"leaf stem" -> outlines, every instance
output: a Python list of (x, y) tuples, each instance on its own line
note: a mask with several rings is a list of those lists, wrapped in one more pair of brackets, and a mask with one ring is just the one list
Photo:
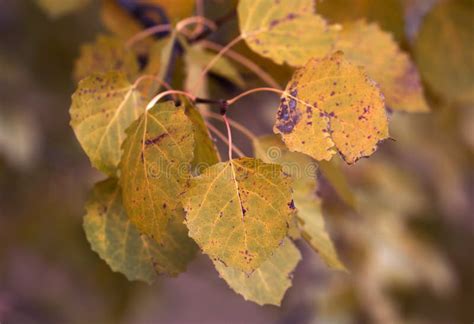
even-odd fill
[(232, 134), (230, 124), (228, 119), (226, 115), (224, 114), (223, 113), (222, 118), (224, 121), (227, 129), (228, 141), (228, 153), (229, 161), (233, 160), (232, 159), (233, 144), (232, 141)]
[[(252, 61), (246, 57), (235, 51), (230, 49), (226, 49), (228, 50), (223, 54), (245, 67), (252, 72), (264, 82), (271, 87), (279, 89), (280, 85), (273, 79), (271, 75), (266, 72), (262, 69), (256, 64)], [(220, 51), (225, 47), (217, 43), (212, 42), (208, 40), (203, 40), (199, 42), (202, 47), (216, 51)]]
[[(211, 31), (216, 31), (217, 29), (217, 24), (212, 21), (208, 19), (203, 16), (192, 16), (184, 19), (180, 21), (176, 24), (176, 30), (181, 33), (182, 33), (186, 36), (191, 38), (196, 36), (197, 35), (202, 32), (202, 27), (204, 26), (208, 27)], [(190, 33), (184, 32), (186, 27), (193, 24), (197, 24), (199, 26), (194, 31)]]
[(208, 64), (203, 70), (200, 75), (198, 79), (192, 87), (192, 93), (197, 93), (195, 92), (199, 91), (202, 86), (202, 81), (206, 75), (209, 71), (220, 58), (232, 47), (243, 39), (241, 35), (239, 35), (230, 42), (219, 51), (216, 55)]
[(126, 46), (127, 48), (131, 48), (135, 43), (141, 40), (153, 35), (154, 34), (167, 31), (171, 31), (172, 27), (170, 24), (160, 24), (143, 30), (139, 32), (133, 36), (126, 42)]
[[(239, 131), (244, 135), (251, 141), (257, 140), (257, 136), (251, 131), (247, 128), (241, 124), (229, 118), (227, 118), (231, 126), (238, 130)], [(222, 119), (221, 115), (213, 112), (203, 112), (202, 115), (206, 117), (211, 118), (222, 121)]]
[[(218, 137), (227, 145), (229, 145), (229, 142), (226, 136), (221, 132), (213, 125), (209, 123), (206, 123), (206, 125), (212, 133), (213, 133)], [(245, 155), (237, 146), (233, 145), (232, 148), (235, 153), (240, 157), (246, 156)]]
[(179, 95), (183, 95), (189, 98), (194, 102), (195, 102), (196, 97), (189, 93), (184, 91), (176, 90), (168, 90), (158, 94), (150, 100), (151, 101), (147, 104), (146, 109), (147, 110), (151, 109), (157, 102), (163, 98), (168, 95), (178, 94)]
[(236, 102), (244, 97), (257, 92), (271, 92), (276, 93), (282, 95), (286, 94), (286, 92), (282, 90), (274, 88), (262, 87), (261, 88), (257, 88), (251, 89), (240, 94), (228, 100), (227, 99), (228, 106), (232, 105)]

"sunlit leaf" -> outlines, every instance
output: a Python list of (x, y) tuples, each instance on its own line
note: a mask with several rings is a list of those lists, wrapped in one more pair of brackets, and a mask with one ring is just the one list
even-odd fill
[(366, 74), (363, 69), (345, 60), (340, 51), (322, 59), (312, 59), (302, 68), (296, 71), (293, 77), (290, 81), (282, 98), (273, 132), (281, 134), (284, 141), (290, 150), (304, 153), (318, 160), (330, 160), (337, 150), (348, 164), (356, 162), (359, 158), (371, 155), (376, 149), (378, 143), (388, 137), (388, 126), (383, 97), (377, 86)]
[(123, 203), (129, 217), (140, 231), (151, 236), (158, 242), (162, 242), (167, 225), (171, 219), (178, 217), (180, 210), (179, 197), (184, 191), (190, 176), (191, 162), (193, 158), (194, 142), (191, 122), (186, 116), (183, 106), (175, 107), (174, 103), (170, 101), (158, 104), (143, 114), (140, 118), (127, 129), (127, 137), (123, 145), (123, 154), (120, 166), (121, 175), (120, 184), (123, 189)]
[(321, 209), (321, 200), (316, 194), (318, 186), (316, 175), (317, 167), (315, 163), (309, 156), (299, 153), (288, 151), (283, 142), (276, 135), (271, 135), (258, 138), (253, 144), (256, 157), (260, 158), (267, 163), (276, 163), (281, 165), (284, 172), (293, 177), (293, 194), (295, 206), (297, 209), (297, 216), (301, 224), (302, 235), (321, 257), (328, 266), (335, 269), (345, 269), (338, 257), (337, 253), (328, 233), (325, 228), (323, 215)]
[(360, 19), (365, 19), (370, 22), (375, 22), (385, 30), (390, 31), (399, 40), (403, 40), (405, 29), (403, 1), (397, 0), (386, 0), (382, 1), (366, 0), (351, 0), (350, 2), (346, 0), (316, 0), (316, 12), (333, 23), (348, 23)]
[[(245, 82), (234, 65), (225, 57), (222, 57), (214, 63), (211, 68), (210, 72), (215, 74), (230, 81), (241, 88), (245, 87)], [(192, 46), (187, 49), (185, 57), (186, 64), (188, 68), (194, 66), (196, 66), (200, 72), (207, 67), (210, 62), (215, 58), (216, 54), (212, 52), (208, 51), (196, 46)]]
[(133, 81), (138, 74), (139, 68), (137, 60), (133, 52), (127, 49), (126, 48), (123, 40), (111, 36), (99, 35), (95, 42), (83, 45), (81, 48), (80, 56), (75, 64), (74, 74), (74, 78), (77, 82), (86, 77), (95, 73), (105, 73), (111, 71), (123, 72), (128, 78), (128, 80)]
[(415, 66), (407, 54), (402, 51), (389, 33), (384, 32), (375, 24), (369, 24), (364, 21), (358, 21), (353, 23), (345, 25), (343, 30), (340, 35), (336, 47), (344, 52), (345, 57), (350, 61), (365, 68), (369, 76), (378, 82), (385, 97), (387, 106), (391, 109), (412, 112), (419, 112), (428, 111), (428, 107), (423, 95), (423, 91), (418, 72)]
[(293, 216), (294, 207), (291, 195), (290, 180), (282, 171), (281, 166), (274, 164), (265, 164), (260, 160), (248, 158), (241, 158), (230, 161), (219, 163), (203, 171), (201, 175), (192, 179), (190, 188), (185, 195), (183, 202), (187, 214), (186, 221), (189, 231), (189, 235), (196, 241), (203, 251), (213, 259), (221, 260), (225, 265), (249, 273), (260, 266), (265, 260), (269, 258), (287, 234), (288, 224)]
[(82, 8), (91, 1), (89, 0), (36, 0), (40, 7), (44, 10), (53, 18), (57, 18), (66, 15)]
[(294, 244), (287, 238), (270, 258), (265, 261), (261, 266), (249, 275), (242, 271), (227, 266), (216, 260), (214, 264), (220, 275), (234, 291), (242, 295), (245, 300), (252, 301), (260, 305), (271, 304), (279, 307), (286, 291), (291, 285), (291, 275), (301, 258), (301, 254)]
[(423, 77), (435, 92), (443, 96), (448, 100), (469, 104), (474, 103), (474, 35), (473, 30), (474, 2), (470, 0), (462, 0), (458, 1), (440, 1), (425, 18), (419, 32), (415, 47), (416, 59)]
[(310, 0), (280, 1), (268, 0), (239, 0), (238, 13), (241, 34), (251, 49), (263, 56), (270, 58), (278, 64), (287, 63), (292, 66), (303, 66), (309, 58), (323, 56), (329, 52), (333, 47), (339, 26), (328, 26), (324, 19), (315, 14), (314, 1)]
[(206, 168), (215, 164), (219, 162), (218, 154), (214, 143), (210, 137), (208, 129), (201, 115), (197, 109), (188, 103), (186, 106), (186, 114), (193, 124), (193, 131), (195, 143), (194, 152), (194, 157), (192, 163), (191, 162), (193, 174), (199, 174)]
[(89, 198), (86, 204), (86, 214), (84, 218), (84, 230), (93, 250), (98, 253), (101, 258), (108, 263), (112, 270), (123, 273), (129, 280), (141, 280), (149, 283), (153, 282), (156, 277), (156, 272), (153, 267), (152, 258), (150, 247), (145, 237), (141, 235), (133, 224), (131, 224), (122, 205), (122, 198), (116, 179), (108, 179), (95, 185)]
[(98, 74), (88, 77), (80, 82), (76, 91), (72, 97), (72, 103), (70, 111), (71, 125), (78, 139), (84, 150), (89, 157), (94, 167), (108, 174), (114, 174), (121, 155), (121, 145), (125, 137), (125, 130), (144, 110), (144, 104), (139, 93), (123, 73), (113, 72)]

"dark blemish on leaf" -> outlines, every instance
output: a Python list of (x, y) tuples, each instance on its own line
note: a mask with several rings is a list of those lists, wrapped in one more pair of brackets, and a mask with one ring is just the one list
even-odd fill
[(294, 201), (292, 200), (288, 203), (288, 207), (292, 210), (296, 210), (295, 209)]
[(164, 133), (152, 139), (149, 139), (145, 140), (145, 145), (150, 145), (159, 143), (160, 140), (164, 138), (164, 137), (168, 135), (168, 133)]
[[(297, 101), (293, 98), (289, 98), (288, 104), (286, 104), (286, 100), (284, 97), (281, 102), (279, 110), (277, 114), (277, 121), (276, 126), (279, 131), (284, 134), (291, 133), (296, 125), (300, 120), (301, 114), (297, 108)], [(295, 89), (290, 92), (292, 97), (296, 97), (299, 92)]]
[(330, 94), (330, 96), (334, 96), (335, 94), (335, 92), (333, 90)]

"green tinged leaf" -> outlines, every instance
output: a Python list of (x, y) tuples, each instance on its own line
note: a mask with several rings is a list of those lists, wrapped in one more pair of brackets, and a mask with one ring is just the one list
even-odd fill
[(91, 75), (80, 82), (77, 89), (72, 97), (72, 104), (70, 109), (71, 125), (79, 142), (90, 159), (93, 166), (109, 175), (114, 175), (121, 156), (121, 145), (125, 137), (125, 130), (144, 110), (144, 104), (139, 93), (127, 79), (123, 73), (117, 72), (107, 72), (109, 73)]
[(183, 213), (171, 220), (168, 226), (163, 244), (159, 244), (145, 235), (141, 234), (128, 218), (123, 207), (121, 193), (116, 179), (111, 178), (96, 184), (86, 205), (86, 215), (84, 219), (84, 230), (93, 250), (97, 252), (101, 258), (105, 260), (113, 270), (123, 273), (130, 280), (140, 280), (150, 283), (154, 281), (158, 273), (172, 275), (177, 275), (185, 270), (187, 264), (192, 258), (196, 251), (196, 245), (188, 238), (186, 229), (183, 223)]
[(214, 263), (220, 275), (234, 291), (242, 295), (245, 300), (249, 300), (261, 305), (269, 304), (279, 306), (287, 289), (291, 286), (291, 275), (301, 258), (301, 254), (294, 244), (289, 239), (285, 239), (281, 246), (277, 248), (274, 254), (268, 259), (257, 269), (249, 275), (244, 272), (226, 266), (217, 260)]
[(186, 223), (189, 230), (189, 234), (197, 243), (205, 253), (231, 267), (249, 273), (257, 268), (272, 255), (288, 232), (288, 224), (293, 216), (294, 209), (291, 193), (291, 181), (282, 171), (281, 166), (274, 164), (267, 164), (257, 159), (241, 158), (230, 161), (219, 163), (203, 171), (201, 175), (191, 180), (190, 188), (185, 194), (183, 202), (186, 212)]
[(194, 176), (200, 174), (204, 169), (213, 165), (219, 162), (218, 154), (214, 143), (210, 137), (208, 129), (201, 115), (197, 109), (188, 103), (186, 106), (186, 114), (193, 124), (193, 131), (195, 143), (194, 152), (194, 157), (192, 163), (191, 163)]
[(69, 14), (82, 8), (91, 1), (89, 0), (35, 0), (38, 4), (44, 11), (48, 13), (49, 16), (53, 18), (58, 18), (65, 15)]
[(415, 53), (417, 62), (423, 77), (435, 92), (443, 96), (448, 100), (466, 104), (474, 104), (474, 35), (473, 30), (474, 2), (470, 0), (459, 0), (457, 1), (440, 1), (425, 18), (419, 32), (415, 46)]
[(319, 169), (324, 177), (329, 183), (333, 188), (339, 196), (347, 205), (353, 209), (356, 209), (356, 200), (353, 192), (350, 186), (346, 177), (341, 168), (339, 161), (335, 159), (330, 160), (332, 161), (321, 161), (318, 163)]
[(120, 272), (124, 274), (129, 280), (141, 280), (150, 283), (154, 281), (156, 277), (156, 272), (153, 266), (152, 259), (152, 252), (150, 248), (150, 244), (145, 237), (140, 234), (134, 225), (129, 222), (122, 204), (122, 199), (119, 186), (116, 179), (108, 179), (95, 185), (89, 198), (86, 204), (86, 214), (84, 218), (84, 230), (93, 250), (98, 253), (101, 258), (106, 261), (113, 271)]
[(95, 42), (83, 45), (81, 49), (80, 57), (76, 60), (74, 71), (74, 79), (78, 82), (82, 79), (92, 74), (101, 73), (105, 73), (110, 71), (123, 72), (127, 77), (131, 81), (135, 80), (139, 72), (139, 68), (137, 60), (134, 53), (130, 50), (126, 48), (124, 42), (120, 38), (109, 36), (99, 35)]
[(194, 144), (192, 124), (185, 114), (183, 106), (175, 107), (174, 102), (170, 101), (159, 104), (147, 111), (134, 123), (127, 130), (127, 137), (123, 145), (123, 154), (120, 166), (121, 175), (119, 184), (123, 187), (124, 206), (130, 219), (138, 228), (142, 232), (151, 236), (159, 243), (163, 243), (169, 222), (181, 214), (180, 196), (185, 190), (191, 175), (190, 170), (193, 157)]
[(346, 58), (353, 63), (364, 66), (369, 76), (378, 82), (384, 95), (388, 107), (394, 110), (413, 112), (425, 112), (429, 110), (424, 97), (419, 75), (415, 65), (407, 54), (401, 50), (390, 34), (383, 31), (375, 24), (369, 24), (362, 20), (345, 25), (336, 44), (337, 49), (342, 50)]
[[(207, 50), (201, 48), (197, 46), (192, 46), (187, 48), (185, 56), (185, 60), (187, 67), (188, 71), (194, 67), (197, 67), (199, 70), (199, 76), (203, 69), (207, 67), (210, 62), (215, 58), (216, 54)], [(245, 82), (239, 73), (236, 67), (225, 57), (221, 57), (220, 59), (215, 62), (210, 70), (210, 72), (215, 74), (230, 81), (242, 89), (245, 85)]]
[(269, 135), (257, 139), (253, 144), (256, 157), (260, 158), (267, 163), (277, 163), (281, 165), (284, 173), (293, 176), (293, 196), (299, 222), (302, 223), (302, 235), (321, 257), (328, 266), (335, 269), (346, 269), (339, 259), (337, 253), (328, 233), (325, 229), (324, 221), (321, 209), (321, 200), (316, 194), (318, 186), (317, 179), (317, 166), (311, 158), (304, 154), (291, 152), (287, 149), (282, 141), (276, 135)]
[(378, 143), (388, 137), (388, 124), (383, 97), (377, 86), (366, 74), (363, 69), (345, 60), (340, 51), (321, 59), (312, 59), (302, 68), (296, 71), (289, 83), (282, 98), (273, 132), (282, 135), (283, 140), (290, 150), (307, 154), (317, 160), (330, 160), (337, 150), (348, 164), (352, 164), (362, 157), (371, 155), (376, 149)]
[(325, 20), (315, 13), (314, 0), (279, 1), (269, 0), (240, 0), (238, 6), (238, 12), (241, 35), (252, 50), (263, 56), (271, 59), (278, 64), (286, 63), (292, 66), (303, 66), (309, 58), (324, 56), (333, 48), (339, 26), (328, 26)]

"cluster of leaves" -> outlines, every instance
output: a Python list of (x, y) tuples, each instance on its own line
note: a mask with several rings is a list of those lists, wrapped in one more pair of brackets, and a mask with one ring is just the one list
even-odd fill
[[(237, 7), (241, 38), (255, 52), (277, 64), (286, 64), (295, 69), (285, 90), (273, 89), (282, 93), (274, 127), (275, 134), (254, 139), (255, 158), (243, 157), (222, 161), (209, 134), (207, 123), (196, 106), (202, 71), (207, 69), (243, 88), (245, 83), (231, 61), (203, 48), (178, 27), (159, 40), (142, 42), (140, 47), (129, 46), (124, 40), (137, 32), (116, 10), (114, 1), (104, 1), (111, 9), (105, 13), (113, 16), (108, 27), (117, 35), (99, 37), (96, 42), (83, 47), (74, 74), (79, 84), (72, 98), (71, 126), (93, 166), (110, 177), (95, 186), (86, 207), (84, 227), (92, 248), (116, 271), (124, 273), (129, 279), (152, 282), (158, 274), (179, 275), (200, 249), (212, 259), (220, 276), (237, 292), (259, 304), (279, 304), (291, 282), (291, 274), (302, 257), (293, 241), (302, 237), (317, 251), (328, 266), (335, 269), (345, 269), (324, 226), (316, 172), (319, 167), (347, 203), (353, 203), (337, 167), (331, 159), (337, 152), (349, 165), (372, 154), (379, 143), (389, 137), (387, 111), (424, 112), (428, 109), (415, 65), (389, 34), (375, 24), (361, 20), (343, 25), (329, 24), (318, 12), (315, 1), (240, 0)], [(176, 59), (182, 52), (187, 75), (181, 85), (196, 92), (148, 107), (153, 95), (158, 92), (172, 71), (178, 70)], [(176, 21), (192, 14), (192, 5), (190, 13), (185, 10), (170, 15)], [(149, 58), (146, 66), (140, 66), (137, 56)]]

